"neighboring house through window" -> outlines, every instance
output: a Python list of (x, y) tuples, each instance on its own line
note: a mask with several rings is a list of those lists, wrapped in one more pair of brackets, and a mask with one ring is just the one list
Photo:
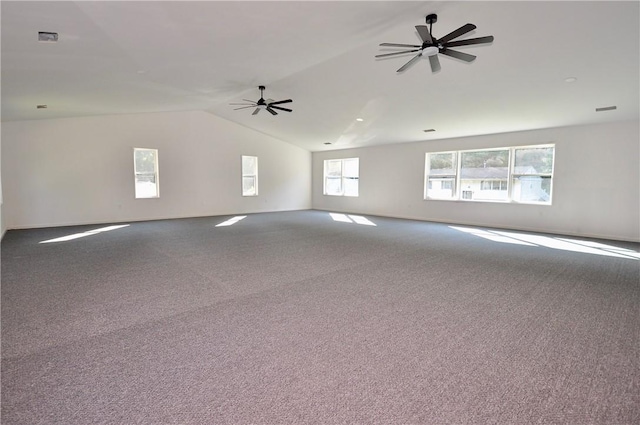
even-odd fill
[(522, 203), (532, 203), (551, 204), (552, 177), (555, 146), (551, 145), (534, 146), (465, 151), (427, 153), (425, 164), (425, 199), (467, 200), (480, 201), (510, 201)]
[[(508, 200), (508, 194), (506, 190), (506, 184), (509, 174), (509, 149), (500, 149), (497, 150), (464, 151), (460, 153), (461, 162), (460, 177), (460, 185), (462, 190), (466, 192), (471, 192), (470, 197), (464, 199), (482, 200), (489, 201), (497, 200), (502, 201)], [(505, 190), (500, 189), (502, 180), (505, 184)], [(483, 186), (483, 181), (488, 182)]]
[(552, 190), (552, 178), (554, 158), (554, 146), (548, 146), (544, 147), (515, 148), (515, 158), (512, 176), (512, 198), (519, 202), (550, 203)]
[(434, 199), (453, 199), (456, 192), (455, 183), (457, 172), (457, 152), (443, 152), (428, 154), (427, 163), (427, 188), (425, 196)]

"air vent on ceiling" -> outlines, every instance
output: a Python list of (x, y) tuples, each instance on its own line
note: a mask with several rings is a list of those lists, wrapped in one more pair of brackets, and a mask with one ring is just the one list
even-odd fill
[(58, 33), (52, 32), (38, 32), (38, 40), (39, 42), (43, 42), (54, 43), (58, 41)]
[(48, 106), (45, 104), (40, 104), (35, 107), (38, 109), (46, 109)]
[(435, 129), (426, 129), (422, 131), (426, 133), (431, 132), (435, 132)]
[(596, 112), (608, 111), (612, 110), (616, 110), (618, 108), (615, 106), (610, 106), (606, 107), (596, 108)]

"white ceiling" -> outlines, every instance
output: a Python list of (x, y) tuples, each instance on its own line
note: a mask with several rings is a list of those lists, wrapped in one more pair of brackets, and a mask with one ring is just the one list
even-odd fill
[[(523, 2), (281, 1), (233, 2), (211, 1), (120, 1), (54, 2), (1, 1), (2, 121), (56, 118), (108, 114), (202, 110), (282, 140), (315, 151), (624, 120), (639, 119), (640, 7), (639, 1), (613, 2)], [(493, 35), (494, 43), (455, 48), (478, 56), (470, 64), (440, 55), (441, 72), (432, 73), (427, 60), (421, 60), (400, 75), (395, 71), (413, 56), (374, 59), (375, 55), (391, 51), (378, 45), (383, 42), (420, 44), (415, 25), (424, 25), (428, 13), (439, 14), (432, 33), (439, 38), (465, 24), (474, 23), (478, 28), (459, 39)], [(292, 113), (250, 115), (253, 109), (235, 110), (228, 103), (259, 99), (258, 85), (266, 85), (265, 99), (293, 99)], [(38, 43), (37, 31), (59, 32), (58, 43)], [(596, 107), (618, 106), (615, 111), (595, 112)], [(36, 109), (36, 104), (48, 104), (48, 109)], [(574, 83), (565, 82), (566, 77), (577, 77)]]

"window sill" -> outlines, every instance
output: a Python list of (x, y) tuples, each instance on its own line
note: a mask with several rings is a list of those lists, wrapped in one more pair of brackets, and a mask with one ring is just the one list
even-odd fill
[(500, 204), (525, 205), (551, 206), (553, 204), (550, 202), (521, 202), (510, 200), (477, 200), (455, 199), (450, 199), (428, 198), (424, 198), (425, 201), (440, 201), (449, 202), (472, 203), (477, 203)]

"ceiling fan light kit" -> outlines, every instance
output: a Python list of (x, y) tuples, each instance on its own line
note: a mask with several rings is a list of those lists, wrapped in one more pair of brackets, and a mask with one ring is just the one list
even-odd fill
[(475, 25), (468, 23), (439, 39), (433, 36), (432, 31), (432, 26), (437, 20), (437, 14), (429, 14), (426, 18), (426, 23), (430, 26), (422, 25), (414, 26), (422, 40), (422, 45), (403, 44), (395, 43), (381, 43), (380, 46), (387, 47), (404, 48), (405, 50), (397, 52), (376, 55), (375, 58), (380, 58), (411, 53), (417, 54), (396, 71), (401, 72), (405, 70), (420, 58), (428, 58), (430, 63), (431, 68), (434, 73), (441, 69), (440, 63), (438, 57), (438, 53), (444, 55), (468, 62), (475, 60), (476, 56), (466, 53), (450, 49), (450, 47), (454, 47), (488, 43), (493, 42), (494, 36), (489, 36), (453, 41), (453, 39), (457, 38), (475, 29)]

